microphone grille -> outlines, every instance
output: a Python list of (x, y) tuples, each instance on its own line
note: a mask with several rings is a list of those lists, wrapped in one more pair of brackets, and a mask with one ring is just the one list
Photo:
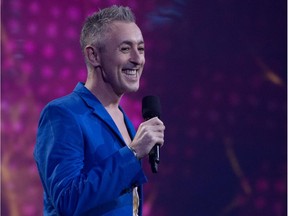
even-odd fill
[(161, 112), (161, 106), (159, 97), (150, 95), (149, 96), (145, 96), (142, 100), (142, 115), (144, 119), (149, 119), (157, 116), (158, 117), (160, 118)]

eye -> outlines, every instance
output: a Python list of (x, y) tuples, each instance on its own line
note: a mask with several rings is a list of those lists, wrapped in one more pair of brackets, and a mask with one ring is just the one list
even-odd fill
[(140, 53), (144, 53), (145, 49), (144, 46), (140, 46), (142, 47), (138, 47), (138, 50)]
[(130, 47), (128, 46), (124, 46), (120, 48), (120, 51), (124, 53), (128, 53), (130, 51)]

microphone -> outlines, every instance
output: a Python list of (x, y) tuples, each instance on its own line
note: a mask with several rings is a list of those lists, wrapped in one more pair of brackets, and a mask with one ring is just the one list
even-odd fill
[[(145, 96), (142, 100), (142, 114), (143, 118), (145, 121), (150, 119), (154, 117), (156, 117), (160, 118), (161, 111), (161, 107), (159, 98), (156, 96)], [(158, 165), (160, 161), (160, 144), (155, 144), (155, 145), (151, 150), (149, 154), (149, 162), (151, 166), (151, 169), (153, 173), (157, 173), (158, 171)]]

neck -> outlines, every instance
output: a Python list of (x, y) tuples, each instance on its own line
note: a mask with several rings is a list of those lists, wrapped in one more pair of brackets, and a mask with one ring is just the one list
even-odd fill
[(87, 79), (85, 83), (85, 87), (91, 91), (93, 95), (95, 95), (105, 108), (111, 110), (118, 110), (118, 107), (121, 99), (123, 95), (117, 95), (109, 85), (105, 85), (105, 83), (102, 78), (103, 77), (98, 75), (102, 73), (99, 71), (95, 71), (88, 73)]

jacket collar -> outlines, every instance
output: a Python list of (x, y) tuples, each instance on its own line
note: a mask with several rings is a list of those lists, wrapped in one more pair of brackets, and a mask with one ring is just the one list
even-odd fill
[[(96, 97), (96, 96), (91, 93), (84, 85), (84, 83), (79, 82), (73, 91), (74, 92), (79, 95), (88, 107), (92, 109), (94, 114), (106, 124), (109, 126), (109, 127), (113, 132), (121, 141), (123, 145), (127, 145), (126, 144), (119, 130), (110, 115), (101, 103)], [(119, 105), (119, 108), (123, 114), (124, 116), (124, 120), (129, 134), (131, 138), (131, 141), (134, 137), (136, 132), (132, 123), (128, 118), (125, 113)]]

